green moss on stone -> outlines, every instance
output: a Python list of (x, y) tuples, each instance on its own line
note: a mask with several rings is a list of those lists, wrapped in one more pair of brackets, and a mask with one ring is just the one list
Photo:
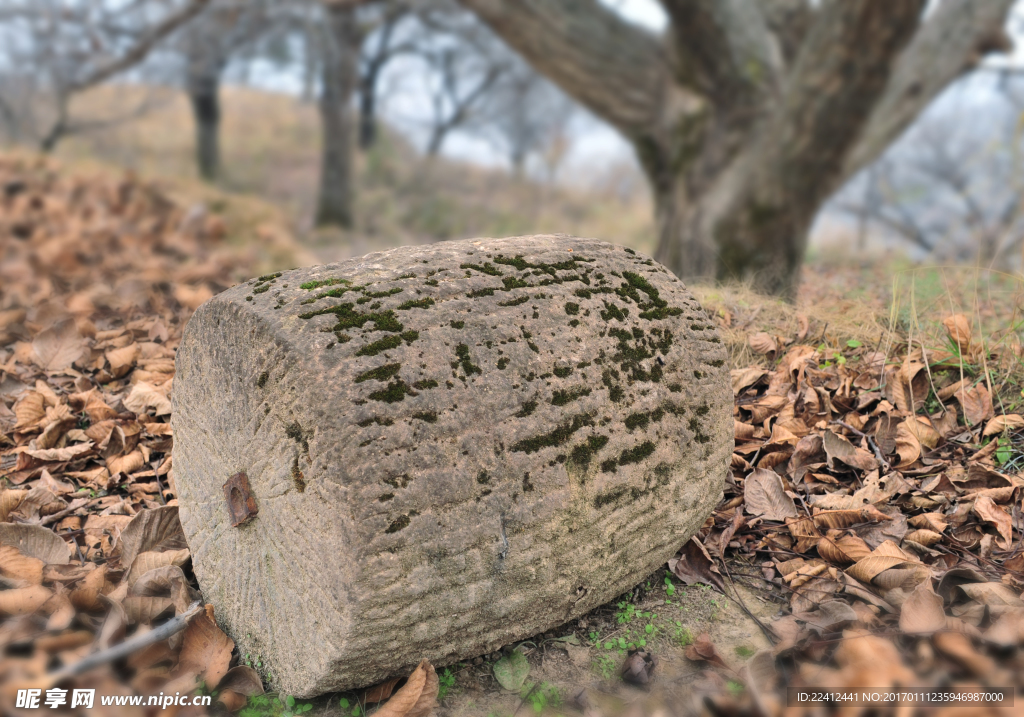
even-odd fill
[(384, 351), (395, 349), (401, 345), (402, 341), (401, 336), (388, 336), (371, 343), (361, 348), (356, 352), (356, 356), (375, 356)]
[(551, 400), (552, 405), (563, 406), (568, 404), (582, 397), (590, 395), (591, 389), (585, 386), (579, 386), (568, 389), (555, 391)]
[(307, 290), (312, 290), (323, 287), (338, 285), (340, 284), (345, 285), (351, 284), (350, 280), (339, 278), (331, 278), (323, 280), (318, 280), (301, 283), (300, 288)]
[(634, 463), (638, 463), (651, 455), (655, 450), (655, 443), (648, 441), (644, 442), (630, 449), (623, 450), (619, 457), (619, 464), (624, 465)]
[(497, 305), (503, 307), (512, 307), (520, 305), (526, 303), (529, 299), (529, 295), (525, 295), (503, 302), (498, 302)]
[(526, 417), (532, 414), (535, 410), (538, 404), (536, 400), (531, 399), (522, 404), (520, 411), (513, 415), (517, 417)]
[(482, 374), (482, 369), (478, 366), (472, 363), (469, 351), (469, 347), (465, 344), (459, 343), (456, 348), (456, 355), (458, 358), (458, 362), (467, 376), (474, 373), (478, 374)]
[(572, 463), (581, 468), (586, 469), (594, 458), (597, 452), (607, 444), (609, 440), (608, 436), (597, 435), (593, 435), (588, 438), (586, 442), (578, 445), (573, 448), (569, 455), (569, 459)]
[(427, 308), (435, 304), (434, 299), (427, 297), (427, 298), (416, 300), (410, 300), (398, 305), (397, 310), (407, 310), (415, 308)]
[(379, 381), (387, 381), (397, 375), (401, 367), (400, 363), (390, 363), (367, 371), (359, 375), (354, 379), (355, 383), (360, 383), (371, 379)]
[(516, 442), (510, 449), (515, 452), (533, 453), (548, 447), (553, 447), (562, 445), (568, 441), (574, 433), (586, 426), (593, 426), (593, 419), (587, 414), (582, 413), (574, 416), (570, 421), (560, 425), (550, 432)]
[(372, 400), (389, 403), (395, 403), (404, 400), (406, 395), (414, 396), (419, 395), (400, 379), (389, 383), (385, 388), (371, 393), (368, 398)]
[(460, 269), (471, 269), (487, 275), (496, 276), (503, 276), (502, 272), (495, 267), (489, 262), (485, 262), (481, 267), (481, 265), (466, 263), (460, 265)]

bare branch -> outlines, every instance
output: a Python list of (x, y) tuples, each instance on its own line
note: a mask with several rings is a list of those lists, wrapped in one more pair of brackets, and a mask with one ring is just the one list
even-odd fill
[(703, 94), (724, 103), (732, 104), (744, 101), (764, 89), (776, 86), (780, 81), (782, 58), (765, 24), (765, 18), (756, 3), (751, 0), (661, 0), (672, 21), (672, 32), (675, 37), (679, 63), (677, 74), (682, 82)]
[(807, 0), (760, 0), (759, 6), (765, 18), (765, 22), (770, 32), (775, 36), (784, 61), (787, 65), (795, 59), (802, 43), (814, 19), (815, 9)]
[(657, 121), (669, 73), (666, 55), (660, 39), (624, 21), (596, 0), (458, 0), (466, 7), (474, 12), (539, 71), (546, 75), (566, 92), (629, 136), (636, 136), (647, 131)]
[(856, 2), (830, 2), (820, 11), (796, 61), (779, 112), (766, 127), (765, 138), (772, 138), (763, 157), (768, 161), (760, 167), (787, 187), (790, 198), (824, 198), (840, 180), (843, 161), (859, 134), (875, 101), (884, 92), (893, 64), (917, 27), (925, 0), (864, 0)]
[(178, 12), (171, 15), (136, 40), (134, 45), (119, 57), (93, 71), (84, 77), (74, 82), (69, 89), (69, 93), (79, 91), (103, 82), (141, 62), (160, 41), (197, 15), (205, 8), (210, 0), (192, 0)]
[(844, 175), (851, 176), (874, 159), (907, 128), (924, 108), (951, 83), (967, 71), (973, 68), (985, 53), (1008, 50), (1008, 39), (1002, 29), (1013, 0), (944, 0), (924, 23), (913, 40), (900, 56), (885, 93), (876, 107), (856, 147), (845, 162)]

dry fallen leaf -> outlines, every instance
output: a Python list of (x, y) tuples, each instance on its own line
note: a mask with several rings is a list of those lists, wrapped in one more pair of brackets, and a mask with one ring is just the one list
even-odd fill
[(72, 319), (67, 319), (50, 328), (46, 329), (38, 334), (32, 343), (32, 360), (42, 369), (46, 371), (60, 371), (68, 368), (83, 354), (86, 348), (85, 344)]
[(753, 334), (748, 337), (748, 344), (754, 352), (763, 355), (775, 354), (778, 350), (777, 342), (768, 334), (764, 332), (760, 332)]
[(798, 512), (792, 498), (787, 495), (783, 487), (780, 476), (773, 471), (768, 469), (757, 468), (747, 476), (744, 487), (745, 510), (752, 515), (759, 515), (768, 520), (784, 521), (788, 518), (797, 518)]
[(24, 615), (33, 613), (49, 600), (52, 595), (51, 591), (39, 585), (33, 585), (27, 587), (4, 590), (0, 591), (0, 615), (13, 616)]
[(946, 620), (942, 598), (933, 591), (928, 580), (920, 583), (914, 591), (904, 602), (901, 607), (899, 622), (900, 629), (909, 634), (930, 634), (945, 628)]
[(985, 522), (990, 523), (995, 527), (1001, 538), (1000, 544), (1003, 549), (1009, 549), (1012, 542), (1012, 522), (1010, 517), (1004, 510), (994, 503), (992, 499), (983, 495), (976, 500), (973, 509), (974, 513)]
[(628, 654), (620, 670), (620, 675), (625, 682), (640, 686), (647, 685), (650, 681), (657, 664), (655, 657), (646, 650), (632, 649)]
[[(830, 469), (836, 470), (835, 461), (838, 461), (852, 468), (866, 471), (870, 471), (878, 468), (878, 462), (868, 451), (854, 446), (845, 438), (826, 429), (823, 433), (823, 443), (827, 458), (827, 463)], [(843, 470), (841, 465), (838, 470)]]
[(234, 643), (216, 624), (213, 617), (213, 606), (208, 604), (205, 611), (193, 617), (185, 630), (177, 670), (178, 676), (189, 675), (199, 676), (206, 685), (211, 689), (217, 686), (228, 671)]
[(1024, 416), (1017, 414), (1005, 414), (1007, 415), (997, 416), (989, 420), (983, 432), (983, 436), (990, 436), (1000, 434), (1006, 431), (1014, 431), (1018, 429), (1024, 428)]
[(122, 565), (130, 566), (140, 552), (159, 552), (184, 549), (188, 547), (179, 520), (177, 506), (164, 506), (154, 509), (141, 512), (131, 521), (121, 534), (120, 540)]
[(731, 669), (724, 661), (718, 653), (708, 633), (704, 632), (699, 635), (696, 640), (685, 649), (685, 656), (692, 661), (706, 661), (716, 666), (731, 671)]
[(375, 713), (375, 717), (428, 717), (433, 714), (439, 689), (439, 681), (433, 667), (427, 660), (423, 660), (409, 677), (405, 685), (400, 689)]
[(154, 416), (171, 415), (171, 403), (164, 392), (158, 388), (144, 381), (138, 381), (130, 393), (123, 401), (126, 408), (140, 415), (146, 414), (152, 408)]
[(39, 525), (6, 523), (0, 523), (0, 545), (12, 546), (26, 556), (38, 559), (45, 565), (64, 565), (70, 561), (70, 550), (66, 542), (51, 531)]
[(985, 421), (994, 417), (994, 410), (991, 395), (984, 383), (979, 383), (970, 388), (964, 388), (954, 394), (961, 406), (966, 420), (969, 425), (979, 425)]
[(713, 586), (724, 593), (724, 585), (721, 574), (705, 548), (694, 536), (680, 549), (679, 557), (668, 560), (668, 570), (687, 585), (701, 583)]
[(961, 355), (965, 356), (970, 352), (970, 348), (972, 333), (969, 319), (964, 314), (957, 314), (949, 316), (943, 320), (943, 325), (951, 342), (957, 346)]

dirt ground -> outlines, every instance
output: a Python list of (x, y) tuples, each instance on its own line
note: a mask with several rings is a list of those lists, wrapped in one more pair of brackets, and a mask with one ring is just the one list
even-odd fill
[[(766, 625), (778, 612), (785, 600), (767, 590), (755, 590), (736, 583), (727, 583), (728, 596), (702, 583), (688, 587), (672, 576), (669, 588), (664, 567), (630, 591), (586, 615), (526, 641), (505, 646), (501, 651), (437, 669), (444, 686), (436, 717), (523, 717), (530, 715), (577, 717), (585, 714), (585, 705), (604, 715), (626, 714), (632, 709), (641, 709), (643, 714), (655, 714), (659, 706), (689, 700), (691, 682), (703, 679), (722, 680), (717, 674), (704, 670), (706, 664), (686, 659), (685, 652), (702, 633), (706, 633), (729, 668), (739, 676), (747, 659), (771, 646), (758, 621)], [(629, 645), (642, 638), (657, 661), (651, 684), (641, 688), (628, 684), (618, 672), (629, 651), (621, 646), (620, 637)], [(517, 649), (529, 660), (530, 669), (522, 690), (515, 692), (503, 689), (494, 676), (494, 662)], [(314, 715), (323, 717), (350, 716), (358, 701), (355, 694), (326, 695), (314, 701)], [(738, 563), (734, 569), (753, 575), (753, 568)], [(350, 705), (342, 710), (342, 698)], [(739, 681), (730, 684), (741, 690)]]

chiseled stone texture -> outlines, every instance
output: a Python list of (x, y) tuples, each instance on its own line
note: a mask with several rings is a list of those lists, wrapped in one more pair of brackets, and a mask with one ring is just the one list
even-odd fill
[[(202, 305), (188, 324), (177, 357), (173, 396), (174, 468), (183, 524), (202, 591), (243, 653), (258, 655), (281, 691), (303, 697), (365, 685), (407, 671), (424, 657), (439, 665), (484, 653), (575, 618), (635, 585), (668, 559), (700, 527), (720, 496), (732, 447), (731, 399), (725, 350), (705, 313), (680, 281), (652, 260), (608, 243), (559, 235), (459, 241), (391, 250), (329, 265), (284, 272), (236, 286)], [(247, 473), (259, 510), (257, 518), (232, 528), (221, 485), (239, 470)]]

